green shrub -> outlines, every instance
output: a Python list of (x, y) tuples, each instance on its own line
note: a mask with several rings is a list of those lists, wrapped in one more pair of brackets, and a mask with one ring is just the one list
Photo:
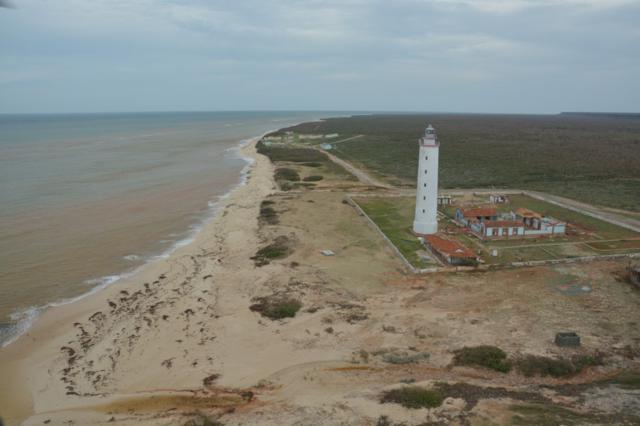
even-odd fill
[(509, 424), (516, 426), (525, 426), (536, 425), (545, 426), (568, 425), (603, 424), (602, 419), (596, 415), (585, 413), (578, 413), (561, 406), (547, 403), (545, 404), (523, 404), (513, 405), (508, 408), (514, 413)]
[(281, 302), (271, 307), (265, 312), (265, 316), (266, 316), (272, 319), (278, 319), (291, 317), (295, 317), (295, 316), (302, 306), (301, 302), (293, 299), (289, 299)]
[(565, 377), (580, 373), (585, 367), (603, 365), (603, 360), (601, 355), (597, 354), (595, 355), (578, 355), (571, 358), (571, 360), (563, 359), (558, 359), (541, 356), (531, 355), (524, 356), (516, 360), (515, 364), (519, 372), (528, 377), (535, 376), (542, 376)]
[(319, 175), (313, 175), (304, 178), (303, 181), (308, 182), (315, 182), (323, 180), (323, 176)]
[(295, 317), (298, 311), (302, 308), (302, 304), (299, 300), (291, 298), (285, 298), (278, 296), (272, 296), (270, 297), (264, 297), (256, 299), (257, 303), (250, 306), (250, 310), (258, 312), (263, 316), (273, 320)]
[(471, 347), (465, 347), (454, 352), (454, 364), (458, 365), (475, 366), (485, 367), (493, 370), (505, 373), (511, 371), (511, 364), (507, 359), (507, 354), (498, 347), (486, 345)]
[(547, 357), (534, 355), (527, 355), (520, 358), (516, 362), (517, 370), (527, 377), (536, 376), (546, 376), (561, 377), (573, 375), (578, 371), (571, 361), (563, 359), (555, 359)]
[(275, 203), (272, 201), (266, 200), (261, 203), (260, 213), (259, 214), (259, 218), (263, 221), (269, 224), (275, 224), (279, 223), (278, 216), (276, 210), (269, 206)]
[(287, 247), (275, 244), (271, 244), (259, 250), (256, 255), (262, 257), (269, 259), (275, 259), (283, 257), (287, 254), (288, 250)]
[(289, 191), (296, 188), (297, 186), (298, 185), (291, 182), (285, 181), (283, 182), (279, 182), (280, 189), (283, 191)]
[(439, 407), (443, 401), (443, 397), (439, 391), (416, 386), (412, 386), (410, 387), (405, 387), (384, 392), (381, 399), (381, 403), (396, 403), (408, 408), (414, 409), (423, 408), (430, 408)]
[(258, 250), (255, 255), (251, 258), (254, 262), (256, 266), (263, 266), (269, 264), (271, 260), (287, 257), (291, 252), (290, 241), (286, 236), (278, 236), (274, 242)]
[(280, 181), (282, 180), (287, 181), (293, 181), (295, 182), (300, 181), (300, 177), (297, 171), (293, 169), (287, 168), (279, 168), (275, 170), (274, 176), (275, 180)]
[(611, 383), (618, 385), (623, 388), (628, 389), (640, 389), (640, 371), (624, 371), (618, 375), (611, 380)]
[(585, 368), (591, 366), (599, 366), (604, 365), (603, 358), (599, 353), (595, 355), (580, 355), (574, 356), (571, 360), (577, 371), (581, 371)]
[(310, 167), (317, 168), (322, 166), (322, 163), (318, 162), (310, 162), (306, 163), (303, 163), (304, 166)]

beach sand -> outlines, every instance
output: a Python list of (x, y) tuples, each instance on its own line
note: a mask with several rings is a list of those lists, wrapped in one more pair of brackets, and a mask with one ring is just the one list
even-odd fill
[[(418, 424), (429, 421), (462, 424), (510, 423), (514, 401), (508, 398), (477, 399), (486, 385), (543, 394), (546, 402), (568, 403), (566, 397), (540, 385), (590, 383), (637, 366), (640, 351), (637, 325), (640, 294), (617, 281), (616, 274), (625, 266), (619, 261), (557, 267), (542, 267), (471, 274), (440, 273), (417, 276), (406, 273), (400, 260), (344, 199), (345, 192), (379, 191), (364, 183), (337, 177), (324, 168), (324, 178), (311, 190), (279, 192), (273, 180), (273, 164), (255, 151), (255, 140), (243, 149), (243, 154), (255, 160), (245, 185), (237, 188), (191, 244), (175, 251), (169, 258), (151, 263), (135, 274), (77, 302), (47, 310), (27, 333), (0, 352), (0, 415), (8, 425), (184, 425), (201, 414), (217, 418), (224, 424), (375, 424), (383, 415), (397, 423)], [(525, 353), (558, 357), (606, 350), (609, 364), (566, 379), (534, 378), (452, 365), (453, 351), (466, 345), (493, 344), (514, 356)], [(409, 410), (397, 404), (380, 404), (381, 392), (410, 383), (432, 387), (436, 382), (463, 383), (471, 394), (447, 398), (440, 408)], [(284, 295), (302, 300), (303, 308), (294, 318), (272, 321), (249, 309), (258, 297)], [(614, 416), (625, 411), (640, 416), (637, 395), (610, 393), (593, 393), (573, 404), (591, 404)], [(287, 257), (258, 268), (250, 257), (280, 236), (286, 236), (294, 247)], [(548, 283), (565, 274), (581, 275), (592, 284), (592, 292), (575, 298), (561, 294)], [(583, 346), (569, 354), (552, 343), (555, 331), (573, 329), (582, 336)], [(278, 215), (276, 224), (261, 223), (258, 218), (262, 200), (268, 199)], [(319, 174), (319, 169), (288, 163), (303, 175)], [(336, 256), (322, 257), (322, 249), (332, 249)]]

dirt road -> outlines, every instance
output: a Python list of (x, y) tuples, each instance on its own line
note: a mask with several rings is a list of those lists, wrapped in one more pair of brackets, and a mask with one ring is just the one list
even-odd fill
[(554, 204), (585, 214), (592, 217), (610, 222), (622, 227), (632, 230), (636, 232), (640, 232), (640, 220), (633, 219), (622, 215), (613, 213), (602, 208), (566, 198), (554, 195), (532, 191), (523, 191), (526, 195)]
[(335, 156), (329, 152), (322, 150), (318, 148), (314, 148), (324, 153), (335, 163), (341, 166), (347, 170), (355, 176), (362, 182), (369, 185), (387, 189), (392, 189), (393, 187), (374, 178), (366, 172), (361, 169), (356, 167), (350, 163)]

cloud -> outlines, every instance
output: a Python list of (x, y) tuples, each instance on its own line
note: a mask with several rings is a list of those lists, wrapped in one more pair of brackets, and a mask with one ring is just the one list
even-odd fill
[(352, 72), (337, 72), (335, 73), (327, 74), (322, 76), (322, 78), (329, 80), (338, 81), (353, 81), (358, 80), (362, 77), (358, 73)]
[[(153, 103), (162, 98), (167, 110), (192, 103), (191, 109), (225, 109), (225, 102), (245, 103), (249, 109), (256, 105), (256, 96), (248, 93), (250, 89), (271, 100), (287, 102), (278, 108), (313, 107), (314, 100), (325, 108), (333, 101), (337, 110), (358, 101), (358, 109), (389, 103), (387, 110), (425, 100), (420, 91), (440, 93), (439, 102), (460, 104), (460, 110), (468, 110), (477, 95), (490, 93), (495, 108), (513, 109), (514, 98), (534, 109), (553, 108), (552, 98), (546, 105), (531, 102), (540, 97), (532, 83), (556, 88), (549, 96), (563, 97), (563, 87), (581, 85), (584, 91), (597, 84), (614, 99), (629, 104), (630, 93), (640, 100), (637, 81), (640, 8), (639, 0), (350, 0), (62, 0), (54, 2), (39, 0), (21, 0), (17, 9), (0, 14), (0, 57), (5, 66), (1, 74), (0, 109), (35, 108), (44, 97), (60, 104), (81, 86), (88, 94), (75, 108), (124, 110), (136, 93), (153, 93), (154, 101), (149, 96), (148, 109), (163, 109)], [(439, 106), (425, 103), (425, 108), (433, 110)], [(619, 94), (621, 85), (627, 86), (624, 96)], [(137, 105), (146, 102), (138, 94)]]
[(45, 79), (49, 73), (43, 70), (10, 70), (4, 69), (0, 71), (0, 85), (22, 83), (34, 81), (41, 80)]
[(597, 10), (615, 8), (632, 4), (637, 0), (423, 0), (437, 5), (452, 7), (464, 7), (473, 8), (484, 12), (505, 14), (523, 11), (527, 9), (540, 8), (584, 7)]

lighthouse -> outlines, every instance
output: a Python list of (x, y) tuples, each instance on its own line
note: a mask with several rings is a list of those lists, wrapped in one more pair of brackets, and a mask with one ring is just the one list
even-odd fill
[(419, 141), (419, 162), (417, 182), (416, 205), (415, 216), (413, 224), (413, 230), (416, 234), (423, 235), (435, 234), (438, 228), (437, 219), (438, 175), (438, 168), (439, 146), (435, 129), (430, 125), (426, 128), (424, 136)]

